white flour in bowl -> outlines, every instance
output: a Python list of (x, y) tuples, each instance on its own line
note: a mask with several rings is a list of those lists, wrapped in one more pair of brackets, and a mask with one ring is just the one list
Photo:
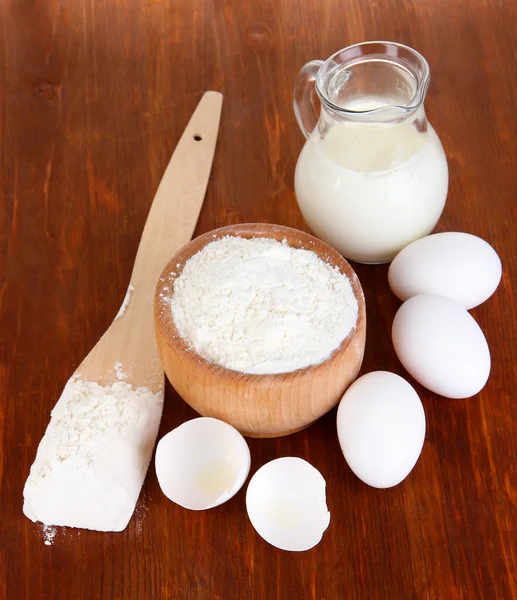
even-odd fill
[(358, 305), (349, 279), (336, 268), (321, 260), (315, 252), (291, 247), (286, 243), (267, 238), (246, 238), (228, 236), (210, 243), (188, 260), (174, 283), (171, 308), (175, 324), (180, 334), (197, 353), (210, 362), (229, 369), (255, 374), (289, 372), (321, 363), (329, 357), (357, 324)]

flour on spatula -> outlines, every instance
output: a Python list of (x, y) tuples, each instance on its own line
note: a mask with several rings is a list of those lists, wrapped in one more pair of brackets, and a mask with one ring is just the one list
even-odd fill
[[(24, 489), (24, 513), (29, 519), (49, 525), (69, 526), (104, 531), (121, 531), (126, 527), (132, 515), (147, 471), (157, 434), (163, 408), (163, 393), (154, 393), (143, 387), (135, 389), (122, 379), (106, 387), (74, 377), (69, 380), (51, 414), (51, 420), (37, 450), (37, 455)], [(118, 364), (117, 372), (123, 368)]]

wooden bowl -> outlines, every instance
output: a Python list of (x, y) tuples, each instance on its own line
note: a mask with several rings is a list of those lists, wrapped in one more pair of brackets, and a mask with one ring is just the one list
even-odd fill
[[(252, 437), (274, 437), (286, 435), (305, 428), (337, 404), (348, 387), (355, 379), (361, 366), (365, 343), (366, 321), (364, 295), (358, 278), (348, 263), (337, 251), (318, 239), (298, 230), (272, 224), (242, 224), (214, 230), (193, 240), (180, 250), (166, 266), (158, 283), (155, 298), (155, 323), (158, 349), (166, 375), (180, 396), (201, 415), (218, 418), (232, 425), (245, 435)], [(255, 375), (226, 369), (208, 362), (189, 347), (176, 329), (169, 303), (175, 279), (181, 272), (186, 261), (209, 243), (224, 236), (265, 237), (287, 242), (292, 247), (312, 250), (324, 261), (339, 268), (350, 280), (359, 308), (356, 327), (324, 363), (291, 372), (277, 374)]]

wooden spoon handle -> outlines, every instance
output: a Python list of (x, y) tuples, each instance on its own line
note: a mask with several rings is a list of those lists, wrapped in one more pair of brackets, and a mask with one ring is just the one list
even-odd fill
[(156, 193), (147, 219), (135, 261), (130, 283), (135, 289), (135, 300), (139, 290), (145, 290), (150, 296), (150, 310), (152, 313), (152, 299), (157, 281), (165, 265), (175, 253), (191, 239), (201, 210), (208, 182), (215, 151), (222, 106), (222, 94), (210, 91), (204, 94), (188, 124), (170, 160)]
[(94, 348), (82, 362), (77, 371), (83, 378), (106, 385), (116, 380), (114, 365), (119, 362), (129, 373), (128, 382), (136, 387), (145, 386), (156, 392), (163, 389), (163, 371), (159, 360), (154, 331), (154, 295), (157, 282), (163, 269), (172, 256), (191, 239), (203, 202), (214, 156), (222, 105), (222, 94), (215, 92), (206, 92), (199, 103), (176, 148), (168, 165), (152, 203), (139, 246), (126, 299), (120, 313)]

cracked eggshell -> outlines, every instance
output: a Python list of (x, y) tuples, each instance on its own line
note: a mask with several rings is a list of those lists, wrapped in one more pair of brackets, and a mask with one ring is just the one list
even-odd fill
[(345, 459), (351, 469), (364, 483), (377, 488), (387, 488), (395, 486), (405, 479), (414, 467), (420, 455), (425, 438), (426, 424), (424, 409), (418, 395), (411, 385), (401, 377), (393, 373), (384, 371), (375, 371), (367, 374), (356, 380), (344, 394), (337, 413), (337, 429), (339, 441)]
[(325, 481), (320, 472), (303, 459), (292, 457), (285, 457), (271, 461), (259, 469), (252, 478), (247, 490), (246, 501), (248, 515), (254, 528), (262, 538), (272, 545), (283, 550), (294, 551), (306, 551), (319, 543), (330, 522), (330, 514), (326, 506)]
[(486, 301), (496, 290), (501, 279), (502, 271), (501, 261), (495, 250), (484, 240), (474, 235), (458, 232), (447, 232), (430, 235), (417, 240), (404, 248), (391, 263), (388, 274), (389, 284), (394, 294), (402, 301), (417, 295), (425, 293), (447, 297), (457, 302), (464, 308), (468, 310)]
[(224, 422), (214, 418), (200, 417), (186, 422), (170, 432), (161, 439), (157, 446), (155, 461), (156, 472), (159, 484), (163, 492), (169, 499), (185, 508), (193, 510), (202, 510), (212, 508), (225, 502), (234, 496), (240, 489), (248, 476), (250, 467), (250, 452), (247, 444), (243, 437), (236, 429)]

